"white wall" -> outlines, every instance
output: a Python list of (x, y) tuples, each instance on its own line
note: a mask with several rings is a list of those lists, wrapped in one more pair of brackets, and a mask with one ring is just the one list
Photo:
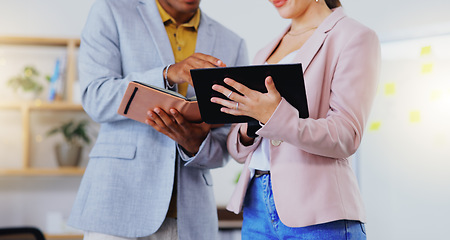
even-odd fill
[(449, 239), (444, 230), (450, 222), (447, 220), (450, 213), (450, 191), (450, 176), (450, 147), (450, 114), (448, 110), (450, 106), (450, 43), (450, 34), (431, 37), (391, 42), (382, 44), (382, 52), (383, 60), (380, 83), (374, 106), (360, 152), (360, 181), (364, 200), (366, 204), (369, 224), (368, 229), (374, 239)]
[(10, 35), (48, 37), (79, 37), (90, 7), (95, 0), (67, 0), (63, 1), (53, 0), (0, 0), (0, 35)]
[[(367, 131), (358, 157), (359, 161), (358, 167), (363, 197), (365, 201), (369, 220), (367, 227), (370, 239), (378, 240), (401, 239), (447, 239), (445, 228), (448, 222), (450, 196), (448, 192), (450, 179), (449, 174), (450, 167), (447, 163), (450, 156), (448, 148), (450, 132), (445, 128), (435, 137), (430, 138), (443, 146), (430, 145), (430, 139), (422, 136), (430, 136), (425, 122), (438, 129), (442, 121), (428, 122), (427, 114), (418, 129), (402, 126), (403, 122), (390, 118), (395, 110), (384, 109), (384, 106), (395, 105), (401, 107), (405, 102), (400, 97), (386, 98), (381, 92), (377, 97), (371, 121), (382, 121), (377, 131)], [(450, 33), (450, 16), (447, 12), (450, 7), (450, 0), (425, 1), (413, 0), (388, 1), (342, 0), (348, 15), (362, 22), (376, 31), (383, 43), (383, 50), (388, 52), (396, 41), (439, 35), (444, 35)], [(92, 0), (0, 0), (0, 35), (13, 35), (63, 37), (78, 37), (83, 26)], [(273, 37), (278, 35), (288, 22), (280, 18), (268, 1), (250, 0), (203, 0), (201, 6), (206, 13), (237, 32), (247, 40), (250, 58)], [(29, 202), (22, 199), (43, 199), (39, 191), (28, 193), (31, 189), (47, 188), (46, 179), (38, 180), (32, 184), (23, 179), (11, 179), (17, 182), (9, 186), (3, 182), (0, 186), (2, 193), (0, 199), (0, 226), (10, 222), (3, 213), (9, 213), (16, 221), (30, 222), (33, 216), (28, 216), (26, 210), (22, 210), (20, 203)], [(241, 166), (231, 162), (228, 168), (214, 171), (216, 194), (219, 206), (225, 204), (233, 188), (233, 181)], [(397, 73), (401, 76), (392, 80), (389, 75), (395, 73), (391, 68), (382, 68), (385, 74), (380, 83), (380, 91), (383, 91), (384, 83), (393, 81), (400, 87), (408, 75), (408, 71)], [(69, 207), (77, 184), (72, 182), (67, 184), (73, 189), (57, 197), (56, 191), (63, 191), (59, 185), (48, 193), (57, 199), (65, 201)], [(69, 210), (57, 208), (53, 209), (50, 203), (43, 209), (61, 211), (67, 216)], [(449, 104), (445, 102), (440, 111), (448, 112)], [(442, 88), (445, 97), (450, 91), (445, 84)], [(395, 68), (395, 63), (384, 60)], [(433, 82), (422, 82), (425, 87)], [(0, 181), (12, 181), (2, 177)], [(4, 194), (4, 188), (11, 198)], [(21, 188), (27, 193), (20, 193)], [(411, 85), (417, 83), (405, 82)]]
[(348, 15), (360, 21), (375, 30), (383, 41), (389, 41), (401, 39), (434, 35), (444, 33), (448, 33), (450, 29), (450, 16), (448, 13), (450, 2), (446, 0), (425, 1), (415, 0), (400, 0), (396, 1), (382, 0), (375, 1), (363, 0), (341, 0), (345, 8)]

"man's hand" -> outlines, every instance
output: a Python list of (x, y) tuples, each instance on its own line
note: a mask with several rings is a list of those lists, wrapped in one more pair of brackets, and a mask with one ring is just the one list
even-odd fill
[(186, 121), (182, 115), (175, 109), (170, 109), (170, 113), (167, 113), (163, 110), (159, 108), (157, 108), (148, 111), (148, 117), (146, 123), (153, 127), (157, 131), (164, 134), (172, 139), (177, 142), (180, 146), (184, 148), (185, 152), (190, 156), (194, 156), (198, 151), (204, 139), (205, 139), (211, 128), (210, 124), (203, 123), (197, 124)]
[(187, 82), (191, 85), (193, 85), (192, 80), (190, 73), (190, 69), (204, 68), (223, 67), (227, 66), (219, 59), (212, 56), (200, 53), (195, 53), (182, 61), (175, 64), (171, 65), (167, 72), (167, 78), (170, 85), (182, 83)]

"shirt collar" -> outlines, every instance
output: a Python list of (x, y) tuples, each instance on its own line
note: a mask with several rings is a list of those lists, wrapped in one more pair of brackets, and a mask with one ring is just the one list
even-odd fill
[[(200, 9), (197, 9), (197, 11), (191, 19), (186, 23), (182, 24), (182, 26), (187, 27), (192, 27), (196, 30), (198, 30), (198, 28), (200, 21)], [(166, 12), (160, 4), (158, 0), (155, 0), (158, 8), (158, 10), (161, 16), (163, 23), (170, 21), (173, 23), (176, 23), (175, 19)]]

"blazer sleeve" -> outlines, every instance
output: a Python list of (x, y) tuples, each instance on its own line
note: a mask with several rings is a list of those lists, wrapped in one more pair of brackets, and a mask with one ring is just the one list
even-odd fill
[(343, 44), (338, 54), (338, 60), (331, 80), (330, 101), (322, 104), (329, 104), (329, 109), (326, 116), (316, 119), (299, 119), (297, 110), (283, 99), (269, 121), (257, 133), (264, 137), (285, 141), (309, 153), (334, 158), (345, 158), (351, 156), (359, 146), (376, 91), (378, 79), (380, 60), (380, 50), (378, 38), (372, 30), (368, 29), (354, 34)]
[(243, 145), (240, 141), (240, 133), (239, 131), (240, 127), (245, 123), (240, 123), (238, 124), (233, 124), (229, 133), (227, 141), (227, 146), (229, 154), (238, 162), (240, 163), (244, 163), (248, 157), (252, 152), (256, 150), (256, 149), (260, 143), (261, 139), (260, 137), (255, 138), (254, 143), (248, 146)]
[(116, 114), (129, 82), (138, 79), (149, 84), (164, 87), (163, 84), (162, 72), (163, 66), (161, 66), (141, 72), (134, 72), (124, 76), (122, 69), (122, 59), (119, 40), (119, 33), (120, 27), (116, 23), (121, 20), (115, 18), (108, 1), (99, 0), (94, 3), (89, 14), (87, 21), (82, 33), (79, 55), (79, 76), (83, 107), (90, 117), (97, 122), (108, 122), (126, 119), (126, 117)]

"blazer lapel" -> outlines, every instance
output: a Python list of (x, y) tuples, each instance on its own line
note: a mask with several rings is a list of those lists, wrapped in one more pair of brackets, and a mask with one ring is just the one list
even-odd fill
[(213, 53), (215, 40), (216, 36), (216, 32), (214, 28), (212, 27), (211, 26), (209, 17), (201, 12), (201, 17), (199, 26), (195, 52), (197, 52), (210, 55)]
[(158, 10), (155, 1), (149, 0), (140, 0), (137, 6), (137, 10), (142, 18), (145, 24), (148, 31), (149, 31), (153, 41), (156, 46), (159, 56), (163, 63), (163, 65), (167, 65), (175, 62), (174, 55), (173, 56), (171, 45), (165, 29), (164, 24), (163, 24)]
[[(296, 55), (293, 60), (294, 62), (298, 62), (302, 64), (303, 72), (305, 72), (310, 63), (320, 48), (322, 46), (327, 34), (320, 30), (323, 27), (319, 27), (315, 32), (304, 44)], [(272, 52), (273, 52), (289, 29), (290, 27), (289, 25), (280, 35), (265, 48), (260, 51), (255, 57), (254, 64), (264, 64)]]
[(303, 72), (305, 72), (310, 64), (312, 60), (317, 53), (320, 49), (329, 33), (339, 20), (345, 17), (342, 7), (340, 7), (333, 9), (333, 12), (320, 24), (318, 28), (314, 33), (305, 43), (301, 48), (297, 55), (295, 56), (294, 61), (302, 63)]
[[(298, 62), (302, 64), (303, 72), (305, 72), (314, 57), (320, 49), (324, 42), (327, 36), (329, 31), (334, 27), (337, 22), (345, 16), (342, 7), (338, 7), (340, 8), (333, 9), (333, 13), (328, 16), (309, 39), (305, 43), (300, 49), (294, 58), (294, 62)], [(277, 38), (269, 44), (263, 49), (255, 56), (254, 64), (264, 64), (267, 59), (277, 46), (290, 27), (289, 25)]]
[(327, 34), (328, 33), (320, 31), (320, 29), (317, 29), (315, 33), (307, 40), (301, 48), (300, 50), (294, 58), (295, 63), (296, 62), (300, 62), (302, 64), (303, 72), (305, 72), (312, 60), (319, 50), (323, 44), (326, 38)]

